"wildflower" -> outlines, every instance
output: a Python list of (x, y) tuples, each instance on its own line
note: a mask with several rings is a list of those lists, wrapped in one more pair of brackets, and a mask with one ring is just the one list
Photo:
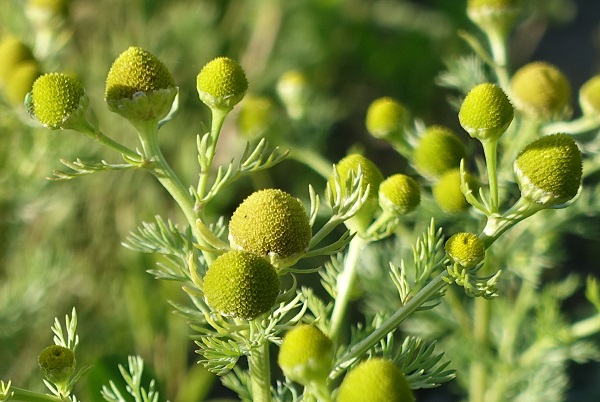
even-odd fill
[(324, 381), (328, 376), (332, 368), (334, 355), (334, 347), (333, 343), (320, 329), (315, 326), (306, 324), (302, 324), (295, 327), (285, 334), (278, 356), (278, 363), (286, 377), (292, 380), (305, 385), (311, 382), (317, 382)]
[(448, 239), (445, 245), (446, 253), (453, 262), (457, 263), (466, 268), (473, 268), (485, 259), (485, 247), (483, 243), (476, 234), (462, 232), (455, 234)]
[(542, 137), (526, 146), (519, 154), (514, 163), (514, 173), (523, 197), (533, 202), (549, 207), (559, 207), (571, 200), (578, 194), (581, 185), (582, 175), (582, 155), (575, 141), (568, 134), (560, 133)]
[(222, 315), (235, 317), (246, 320), (251, 320), (269, 311), (274, 305), (280, 290), (280, 284), (278, 275), (274, 267), (262, 257), (245, 251), (230, 251), (218, 257), (209, 268), (204, 278), (204, 293), (207, 304)]
[(447, 171), (458, 167), (461, 160), (465, 157), (466, 153), (464, 145), (458, 136), (448, 128), (440, 126), (431, 126), (422, 134), (419, 142), (414, 150), (413, 157), (413, 164), (418, 173), (427, 178), (437, 178)]
[(43, 372), (46, 379), (56, 384), (66, 383), (74, 373), (76, 366), (76, 361), (74, 353), (71, 349), (57, 345), (52, 345), (45, 348), (38, 357), (38, 361), (40, 368)]
[(199, 94), (200, 100), (212, 109), (220, 109), (226, 111), (230, 111), (244, 96), (248, 87), (248, 82), (244, 71), (236, 61), (226, 57), (218, 57), (205, 65), (197, 76), (197, 89)]
[(414, 398), (404, 374), (396, 364), (389, 360), (378, 358), (373, 358), (359, 364), (346, 375), (339, 389), (337, 402), (414, 402)]
[(34, 57), (30, 48), (17, 38), (11, 36), (3, 39), (0, 43), (0, 86), (7, 85), (10, 81), (10, 77), (14, 69), (21, 63), (34, 60)]
[(305, 114), (310, 92), (308, 83), (305, 75), (298, 71), (294, 70), (290, 70), (282, 75), (278, 80), (276, 89), (279, 96), (286, 108), (289, 117), (295, 120), (301, 119)]
[(396, 215), (403, 215), (415, 209), (420, 204), (420, 189), (416, 181), (409, 176), (402, 174), (396, 174), (389, 177), (382, 182), (379, 188), (379, 204), (384, 211), (389, 211)]
[(371, 103), (367, 111), (366, 122), (367, 129), (372, 136), (389, 141), (401, 135), (408, 118), (408, 113), (404, 106), (394, 99), (387, 97), (383, 97), (375, 100)]
[[(461, 190), (461, 184), (460, 169), (456, 168), (448, 171), (442, 175), (437, 183), (433, 186), (433, 196), (439, 207), (444, 211), (448, 213), (457, 213), (465, 211), (470, 206)], [(467, 173), (466, 178), (468, 184), (471, 189), (475, 189), (477, 186), (476, 182), (473, 176)]]
[(581, 108), (584, 115), (597, 117), (600, 116), (600, 75), (596, 75), (584, 83), (579, 92), (579, 103)]
[(83, 118), (83, 113), (88, 104), (88, 99), (84, 89), (80, 81), (69, 75), (58, 73), (50, 73), (39, 76), (33, 84), (30, 96), (27, 101), (29, 112), (36, 117), (39, 122), (48, 127), (53, 129), (64, 128), (75, 128), (80, 124)]
[(506, 36), (514, 24), (520, 12), (520, 0), (468, 0), (467, 5), (467, 14), (470, 19), (485, 32), (492, 32), (502, 36)]
[(254, 192), (242, 202), (234, 212), (229, 223), (229, 238), (232, 248), (254, 253), (269, 259), (278, 268), (293, 265), (306, 252), (312, 235), (312, 231), (308, 217), (300, 200), (283, 191), (276, 189), (267, 189)]
[(484, 83), (473, 87), (466, 96), (460, 108), (459, 115), (459, 120), (462, 127), (468, 132), (470, 136), (481, 141), (491, 140), (495, 140), (501, 136), (506, 130), (512, 121), (514, 116), (514, 109), (508, 98), (499, 86), (491, 83)]
[(5, 84), (4, 88), (5, 96), (9, 102), (16, 106), (22, 106), (26, 96), (31, 90), (34, 82), (41, 75), (40, 66), (35, 60), (30, 60), (19, 64), (14, 70), (9, 81)]

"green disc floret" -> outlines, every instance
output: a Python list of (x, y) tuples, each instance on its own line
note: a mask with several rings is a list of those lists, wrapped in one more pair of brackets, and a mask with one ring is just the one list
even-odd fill
[(243, 98), (248, 88), (248, 82), (244, 71), (237, 62), (227, 57), (218, 57), (205, 65), (197, 76), (197, 88), (201, 101), (211, 108), (229, 110)]
[(31, 93), (31, 110), (41, 124), (53, 128), (59, 128), (79, 107), (85, 94), (84, 89), (80, 81), (73, 77), (62, 73), (50, 73), (41, 76), (34, 82)]
[(514, 108), (506, 95), (500, 87), (492, 83), (484, 83), (473, 87), (466, 96), (460, 108), (459, 115), (459, 120), (462, 127), (468, 132), (471, 137), (481, 140), (494, 140), (501, 136), (508, 127), (512, 121), (514, 116)]
[(216, 258), (204, 276), (204, 293), (207, 305), (224, 316), (230, 316), (246, 320), (251, 320), (269, 311), (274, 305), (280, 290), (280, 284), (278, 275), (274, 267), (263, 258), (255, 254), (243, 251), (230, 251)]
[(403, 215), (415, 209), (420, 204), (420, 188), (416, 181), (409, 176), (402, 174), (396, 174), (389, 177), (382, 182), (379, 188), (379, 204), (384, 211), (389, 211), (396, 215)]
[(559, 206), (571, 200), (578, 194), (582, 178), (582, 155), (575, 141), (568, 134), (560, 133), (542, 137), (526, 146), (519, 154), (514, 164), (515, 176), (523, 197), (548, 207)]
[(333, 343), (320, 329), (313, 325), (301, 324), (288, 331), (284, 337), (278, 356), (278, 363), (286, 377), (292, 380), (305, 385), (311, 382), (316, 382), (325, 381), (329, 374), (332, 368), (334, 355), (334, 347)]
[(584, 115), (598, 117), (600, 117), (600, 75), (596, 75), (584, 83), (580, 89), (579, 94), (579, 103)]
[(369, 133), (374, 137), (389, 140), (402, 134), (407, 118), (408, 113), (406, 109), (401, 103), (394, 99), (389, 97), (383, 97), (375, 100), (371, 103), (367, 111), (366, 120), (366, 126)]
[(379, 358), (373, 358), (359, 364), (346, 375), (338, 391), (337, 402), (414, 402), (415, 400), (405, 376), (401, 369), (390, 360)]
[(76, 361), (74, 353), (71, 349), (57, 345), (52, 345), (45, 348), (38, 357), (38, 363), (46, 379), (54, 383), (66, 383), (73, 374), (76, 367)]
[(466, 156), (465, 146), (461, 140), (453, 131), (448, 128), (440, 126), (431, 126), (422, 134), (413, 154), (413, 163), (415, 168), (420, 175), (429, 178), (437, 178), (447, 171), (456, 168), (460, 165), (460, 161)]
[(557, 67), (545, 62), (533, 62), (524, 66), (517, 71), (512, 78), (510, 84), (514, 102), (517, 109), (529, 116), (538, 119), (551, 119), (564, 117), (569, 111), (569, 104), (571, 93), (571, 86), (564, 74)]
[[(470, 205), (467, 201), (461, 189), (461, 174), (460, 169), (456, 168), (448, 171), (442, 175), (432, 189), (434, 198), (439, 207), (444, 211), (448, 213), (457, 213), (462, 212), (468, 209)], [(478, 188), (475, 178), (470, 174), (466, 172), (466, 179), (470, 189), (474, 191)]]
[(482, 262), (485, 257), (485, 246), (478, 236), (472, 233), (463, 232), (455, 234), (448, 239), (445, 245), (445, 249), (448, 256), (452, 261), (468, 269), (474, 267), (481, 262)]
[(17, 38), (15, 37), (9, 36), (0, 41), (0, 86), (5, 85), (9, 82), (14, 69), (21, 63), (28, 61), (34, 60), (34, 57), (30, 48)]
[(291, 265), (297, 261), (307, 250), (312, 235), (312, 231), (308, 217), (303, 205), (300, 200), (283, 191), (276, 189), (266, 189), (254, 192), (242, 202), (234, 212), (229, 223), (229, 239), (232, 247), (254, 253), (269, 259), (278, 268)]

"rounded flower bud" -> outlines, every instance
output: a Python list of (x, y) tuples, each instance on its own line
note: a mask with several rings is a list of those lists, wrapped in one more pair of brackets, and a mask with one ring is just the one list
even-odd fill
[(34, 60), (34, 57), (30, 48), (17, 38), (10, 36), (12, 37), (7, 37), (0, 41), (0, 85), (6, 85), (10, 82), (10, 77), (16, 67), (21, 63)]
[(280, 290), (280, 284), (278, 275), (274, 267), (263, 258), (255, 254), (243, 251), (230, 251), (216, 258), (204, 276), (204, 293), (207, 305), (224, 316), (230, 316), (246, 320), (251, 320), (269, 311), (274, 305)]
[(544, 119), (563, 118), (569, 111), (569, 104), (571, 93), (571, 87), (565, 75), (557, 68), (549, 63), (541, 62), (533, 62), (524, 66), (517, 71), (512, 78), (510, 84), (514, 102), (518, 110), (536, 119)]
[(584, 83), (579, 92), (579, 103), (581, 108), (584, 115), (589, 116), (600, 117), (600, 75), (596, 75)]
[[(435, 201), (442, 210), (448, 213), (457, 213), (465, 211), (470, 206), (460, 188), (461, 182), (460, 169), (456, 168), (448, 171), (440, 177), (439, 181), (434, 186), (432, 190)], [(478, 187), (475, 178), (467, 172), (466, 179), (470, 188), (474, 190)]]
[(260, 96), (246, 96), (240, 104), (239, 111), (237, 118), (237, 124), (240, 132), (246, 139), (252, 139), (265, 136), (272, 127), (277, 117), (277, 113), (275, 105), (269, 98)]
[(468, 0), (467, 5), (467, 14), (470, 19), (484, 31), (493, 31), (497, 32), (503, 36), (507, 35), (510, 30), (513, 26), (520, 12), (520, 0)]
[(197, 76), (197, 89), (199, 94), (200, 100), (212, 109), (220, 109), (228, 111), (232, 109), (244, 96), (248, 87), (248, 82), (244, 71), (238, 63), (231, 59), (226, 57), (218, 57), (205, 65)]
[(459, 115), (459, 120), (462, 127), (468, 132), (470, 136), (481, 141), (488, 140), (495, 140), (501, 136), (506, 130), (512, 121), (514, 116), (514, 109), (507, 96), (499, 86), (491, 83), (484, 83), (473, 87), (466, 96), (460, 108)]
[(389, 177), (382, 182), (379, 188), (379, 204), (384, 211), (389, 211), (396, 215), (403, 215), (415, 209), (420, 204), (420, 188), (416, 181), (409, 176), (402, 174), (396, 174)]
[(420, 140), (413, 152), (413, 163), (415, 168), (419, 174), (427, 178), (437, 178), (450, 169), (456, 168), (460, 165), (460, 161), (466, 156), (465, 146), (459, 137), (448, 128), (440, 126), (431, 126), (421, 136)]
[(448, 239), (445, 245), (445, 250), (449, 258), (454, 262), (459, 264), (465, 268), (469, 269), (474, 267), (484, 260), (485, 256), (485, 246), (481, 239), (476, 234), (462, 232), (455, 234)]
[(47, 13), (51, 15), (67, 15), (68, 7), (70, 0), (28, 0), (28, 8), (39, 9), (39, 12), (43, 12)]
[(367, 129), (372, 136), (389, 141), (402, 134), (404, 127), (408, 118), (408, 113), (404, 106), (396, 100), (389, 97), (383, 97), (375, 100), (371, 103), (367, 111), (366, 120), (366, 125)]
[(88, 99), (84, 89), (80, 81), (73, 77), (62, 73), (49, 73), (41, 76), (34, 82), (28, 102), (28, 108), (31, 114), (35, 116), (39, 122), (48, 127), (53, 129), (64, 128), (69, 128), (69, 121), (77, 118), (80, 111), (87, 106)]
[(521, 191), (522, 196), (532, 201), (548, 207), (560, 206), (574, 198), (577, 194), (581, 185), (582, 175), (582, 155), (576, 143), (569, 135), (560, 133), (542, 137), (526, 146), (519, 154), (514, 164), (515, 177)]
[(110, 109), (128, 119), (145, 121), (160, 120), (168, 115), (177, 94), (177, 89), (171, 74), (163, 63), (152, 54), (138, 47), (132, 46), (118, 56), (110, 68), (106, 82), (105, 99)]
[(270, 259), (272, 264), (279, 268), (293, 265), (307, 251), (312, 234), (310, 223), (306, 212), (300, 200), (283, 191), (276, 189), (267, 189), (254, 192), (242, 202), (234, 212), (229, 223), (229, 238), (231, 245), (234, 249), (241, 249)]
[(338, 391), (337, 402), (414, 402), (414, 397), (404, 374), (396, 364), (389, 360), (378, 358), (373, 358), (369, 360), (361, 363), (352, 369), (345, 377)]
[(334, 346), (332, 341), (318, 328), (312, 325), (304, 324), (295, 327), (285, 334), (278, 356), (278, 364), (282, 370), (285, 376), (292, 380), (305, 385), (311, 382), (317, 382), (324, 381), (330, 373), (333, 365), (334, 351)]
[(11, 75), (11, 79), (5, 84), (4, 88), (5, 96), (10, 103), (16, 106), (22, 107), (26, 96), (31, 90), (34, 82), (41, 74), (39, 64), (34, 60), (23, 62), (17, 66)]
[(46, 379), (56, 384), (59, 383), (66, 383), (74, 373), (76, 366), (76, 361), (74, 353), (71, 349), (57, 345), (51, 345), (44, 349), (39, 356), (38, 361), (40, 367), (43, 372)]
[(278, 80), (276, 89), (279, 96), (286, 108), (289, 117), (295, 120), (301, 119), (305, 114), (310, 92), (309, 86), (305, 75), (300, 72), (295, 70), (291, 70), (283, 74)]

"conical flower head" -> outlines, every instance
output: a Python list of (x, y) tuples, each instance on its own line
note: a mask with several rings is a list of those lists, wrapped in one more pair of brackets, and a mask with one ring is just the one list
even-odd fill
[(581, 185), (582, 175), (582, 155), (575, 141), (567, 134), (560, 133), (542, 137), (526, 146), (519, 154), (514, 164), (515, 176), (523, 197), (547, 207), (559, 207), (571, 200), (578, 194)]
[(300, 200), (283, 191), (276, 189), (265, 189), (253, 193), (242, 202), (234, 212), (229, 223), (229, 240), (233, 248), (251, 252), (269, 259), (278, 268), (289, 266), (295, 263), (307, 251), (312, 234), (310, 223), (306, 212)]
[(514, 102), (518, 110), (536, 119), (550, 119), (561, 118), (565, 116), (570, 112), (569, 103), (571, 95), (571, 87), (565, 75), (556, 67), (548, 63), (542, 62), (532, 62), (520, 68), (513, 76), (510, 84)]
[(398, 366), (389, 360), (380, 358), (373, 358), (369, 360), (361, 363), (348, 372), (339, 389), (337, 402), (414, 402), (415, 400), (405, 376)]
[(506, 130), (512, 121), (514, 116), (514, 109), (508, 98), (501, 88), (495, 84), (491, 83), (484, 83), (473, 87), (466, 96), (460, 108), (459, 115), (459, 120), (462, 127), (468, 132), (470, 136), (481, 141), (494, 140), (500, 137)]
[(43, 373), (46, 379), (54, 383), (66, 383), (75, 371), (76, 365), (75, 355), (71, 349), (57, 345), (51, 345), (43, 350), (39, 356), (38, 359), (39, 366)]
[(48, 127), (53, 129), (62, 128), (69, 128), (68, 120), (76, 119), (83, 108), (87, 107), (87, 96), (83, 87), (79, 80), (69, 75), (58, 73), (50, 73), (40, 76), (34, 83), (28, 101), (29, 112), (36, 117), (39, 122)]
[(472, 233), (461, 232), (453, 235), (448, 240), (445, 245), (446, 252), (450, 259), (455, 262), (468, 269), (474, 267), (485, 259), (485, 246), (478, 236)]
[(173, 77), (166, 67), (159, 59), (149, 52), (138, 47), (132, 46), (122, 53), (113, 63), (109, 71), (106, 82), (105, 99), (110, 109), (128, 119), (135, 120), (162, 120), (170, 111), (177, 92)]
[(263, 258), (255, 254), (243, 251), (230, 251), (218, 257), (209, 268), (204, 278), (204, 293), (207, 304), (216, 311), (225, 316), (230, 316), (246, 320), (251, 320), (269, 311), (274, 305), (280, 290), (280, 284), (278, 275), (274, 267)]
[(30, 48), (17, 38), (15, 37), (9, 36), (0, 41), (0, 86), (5, 85), (10, 82), (10, 76), (15, 68), (21, 63), (34, 60), (34, 57)]
[(466, 156), (465, 146), (459, 137), (452, 131), (446, 127), (438, 126), (430, 126), (422, 135), (413, 153), (413, 163), (415, 168), (419, 174), (427, 178), (437, 178), (447, 171), (456, 168), (460, 165), (460, 161)]
[(226, 111), (231, 110), (244, 96), (248, 88), (248, 82), (244, 71), (237, 62), (227, 57), (218, 57), (205, 65), (197, 76), (197, 89), (199, 94), (200, 100), (212, 109), (220, 109)]
[(420, 204), (420, 188), (416, 181), (409, 176), (402, 174), (395, 174), (385, 179), (381, 184), (379, 188), (379, 204), (384, 211), (388, 211), (395, 215), (403, 215), (415, 209)]
[(293, 381), (306, 385), (311, 382), (315, 382), (324, 381), (328, 376), (332, 368), (334, 355), (334, 347), (333, 343), (320, 329), (315, 326), (306, 324), (301, 324), (288, 331), (285, 335), (278, 356), (278, 364), (286, 376)]
[(580, 89), (579, 94), (579, 103), (584, 115), (589, 116), (600, 117), (600, 75), (596, 75), (584, 83)]
[(406, 109), (401, 103), (390, 97), (384, 97), (377, 99), (371, 103), (367, 111), (366, 122), (367, 129), (372, 136), (386, 140), (392, 140), (402, 135), (406, 123), (408, 119), (408, 113)]

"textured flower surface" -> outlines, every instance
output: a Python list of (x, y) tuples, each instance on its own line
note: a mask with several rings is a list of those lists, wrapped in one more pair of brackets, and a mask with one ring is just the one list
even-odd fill
[(294, 260), (296, 256), (301, 256), (307, 249), (312, 235), (312, 231), (307, 214), (300, 200), (283, 191), (276, 189), (265, 189), (253, 193), (242, 202), (234, 212), (229, 223), (229, 239), (233, 248), (248, 251), (269, 258), (277, 266), (288, 259)]
[[(456, 168), (448, 171), (441, 176), (439, 180), (432, 189), (434, 198), (439, 207), (444, 211), (448, 213), (458, 213), (464, 211), (470, 206), (460, 188), (461, 184), (460, 169)], [(466, 175), (467, 183), (472, 190), (476, 190), (478, 187), (475, 179), (471, 174), (467, 173)]]
[(59, 73), (50, 73), (41, 76), (34, 82), (31, 93), (31, 110), (40, 123), (52, 128), (58, 128), (78, 109), (85, 94), (82, 84), (76, 79), (71, 76)]
[(320, 329), (315, 326), (306, 324), (302, 324), (295, 327), (285, 334), (278, 356), (278, 363), (285, 375), (292, 380), (304, 384), (313, 381), (321, 381), (327, 378), (330, 373), (332, 367), (334, 355), (334, 347), (333, 343)]
[(75, 371), (76, 365), (76, 360), (73, 351), (65, 347), (57, 345), (51, 345), (42, 351), (38, 358), (38, 363), (46, 378), (55, 383), (63, 383), (67, 381)]
[(472, 88), (466, 96), (460, 108), (459, 115), (459, 120), (462, 127), (468, 132), (471, 137), (481, 140), (484, 140), (497, 138), (504, 133), (512, 121), (514, 116), (514, 108), (506, 95), (500, 87), (495, 84), (489, 83), (483, 83)]
[(472, 233), (461, 232), (453, 235), (446, 241), (445, 248), (446, 252), (450, 259), (455, 262), (466, 268), (473, 268), (485, 259), (485, 246), (478, 236)]
[(237, 62), (227, 57), (218, 57), (205, 65), (197, 76), (197, 89), (201, 100), (208, 106), (212, 108), (219, 108), (230, 109), (244, 97), (248, 87), (248, 82), (244, 71)]
[[(360, 154), (354, 153), (355, 154), (350, 154), (340, 160), (335, 166), (335, 168), (341, 180), (342, 187), (342, 191), (345, 191), (345, 181), (352, 171), (356, 174), (360, 168), (363, 175), (362, 187), (363, 191), (366, 191), (368, 185), (370, 190), (368, 196), (369, 199), (377, 199), (379, 186), (383, 180), (383, 175), (377, 166), (370, 160), (366, 157)], [(333, 184), (333, 178), (330, 178), (330, 184)]]
[(388, 360), (380, 358), (373, 358), (369, 360), (361, 363), (351, 370), (344, 379), (339, 389), (337, 402), (413, 402), (414, 398), (411, 391), (408, 383), (403, 373), (398, 366)]
[(204, 278), (204, 293), (207, 304), (222, 315), (251, 320), (269, 311), (274, 305), (280, 289), (279, 277), (274, 267), (263, 258), (255, 254), (243, 251), (230, 251), (218, 257), (209, 268)]
[(383, 210), (387, 210), (399, 215), (405, 214), (415, 209), (420, 204), (420, 188), (416, 181), (409, 176), (402, 174), (396, 174), (389, 177), (382, 182), (379, 189), (379, 203)]
[(407, 119), (407, 111), (404, 106), (394, 99), (387, 97), (377, 99), (371, 103), (367, 111), (366, 120), (366, 127), (370, 134), (377, 138), (390, 139), (397, 135), (401, 134), (404, 125)]
[(440, 126), (430, 126), (423, 134), (413, 153), (413, 163), (415, 168), (422, 176), (432, 178), (437, 178), (447, 171), (458, 167), (462, 158), (466, 156), (464, 144), (458, 136), (448, 128)]
[(514, 164), (514, 172), (522, 195), (532, 201), (549, 207), (561, 205), (574, 198), (577, 194), (581, 185), (582, 175), (582, 155), (576, 143), (569, 135), (560, 133), (543, 137), (527, 145), (519, 154)]

